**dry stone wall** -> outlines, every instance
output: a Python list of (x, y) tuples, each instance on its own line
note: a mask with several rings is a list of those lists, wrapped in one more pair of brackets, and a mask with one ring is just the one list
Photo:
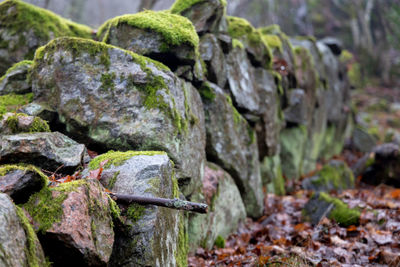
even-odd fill
[[(49, 12), (16, 0), (7, 0), (0, 4), (1, 16), (0, 35), (0, 56), (12, 59), (0, 62), (0, 110), (1, 120), (0, 181), (11, 181), (0, 190), (12, 197), (18, 194), (18, 188), (29, 189), (14, 180), (29, 181), (32, 173), (43, 180), (30, 194), (29, 200), (17, 199), (28, 215), (46, 254), (56, 258), (49, 243), (64, 248), (79, 261), (72, 263), (102, 266), (185, 266), (188, 251), (200, 246), (211, 248), (217, 238), (226, 238), (247, 217), (260, 218), (264, 211), (264, 191), (284, 195), (294, 180), (314, 169), (318, 160), (327, 159), (340, 152), (352, 125), (348, 81), (345, 67), (337, 59), (341, 51), (311, 37), (289, 38), (275, 25), (257, 29), (244, 19), (226, 16), (226, 0), (208, 0), (196, 1), (178, 0), (166, 11), (148, 11), (117, 17), (105, 22), (93, 35), (87, 26), (73, 24)], [(207, 203), (211, 209), (208, 215), (188, 215), (172, 210), (138, 205), (118, 206), (99, 191), (101, 187), (129, 194), (182, 199)], [(63, 165), (63, 173), (71, 175), (80, 164), (83, 177), (96, 177), (93, 172), (104, 169), (100, 183), (74, 181), (68, 186), (48, 187), (48, 178), (35, 167), (26, 168), (15, 164), (24, 162), (53, 172)], [(89, 216), (80, 219), (90, 231), (74, 242), (83, 245), (78, 248), (68, 243), (62, 230), (68, 211), (74, 219), (87, 209)], [(82, 200), (82, 208), (75, 211), (62, 208), (65, 201), (73, 203)], [(42, 32), (32, 21), (32, 16), (47, 23)], [(20, 125), (29, 120), (40, 124), (33, 127)], [(105, 216), (95, 216), (93, 209), (97, 210)], [(102, 155), (93, 158), (92, 149)], [(80, 229), (67, 229), (71, 235)], [(24, 23), (24, 31), (15, 30)], [(13, 57), (18, 47), (18, 57)], [(13, 65), (23, 59), (29, 60)]]

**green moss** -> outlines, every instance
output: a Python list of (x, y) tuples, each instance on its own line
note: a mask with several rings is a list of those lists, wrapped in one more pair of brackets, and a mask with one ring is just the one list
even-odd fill
[(351, 225), (355, 225), (359, 223), (360, 213), (360, 211), (356, 209), (350, 209), (345, 203), (340, 200), (336, 198), (334, 198), (325, 193), (321, 192), (319, 195), (319, 199), (320, 199), (326, 202), (333, 203), (334, 207), (329, 214), (329, 218), (334, 220), (339, 224), (342, 226), (346, 227)]
[(227, 101), (231, 108), (233, 113), (233, 117), (235, 125), (238, 125), (243, 118), (242, 117), (235, 107), (234, 107), (231, 97), (228, 95), (226, 95), (226, 97)]
[(11, 35), (20, 35), (22, 36), (19, 41), (21, 45), (25, 45), (25, 38), (20, 34), (23, 32), (33, 31), (34, 34), (40, 38), (46, 40), (62, 36), (73, 36), (78, 37), (91, 38), (91, 33), (92, 31), (89, 27), (72, 22), (57, 15), (52, 12), (21, 1), (13, 0), (8, 0), (0, 3), (0, 24), (9, 30)]
[(215, 94), (213, 89), (208, 82), (204, 82), (201, 87), (200, 86), (199, 92), (203, 99), (211, 101), (214, 101), (216, 94)]
[(110, 27), (116, 27), (121, 24), (126, 24), (138, 28), (157, 32), (163, 36), (165, 44), (162, 50), (167, 51), (172, 47), (180, 46), (185, 44), (195, 48), (197, 54), (198, 52), (199, 38), (192, 23), (187, 18), (164, 11), (155, 11), (147, 10), (136, 14), (120, 16), (112, 19), (103, 24), (98, 31), (98, 36), (104, 36), (103, 42), (108, 42)]
[(28, 115), (21, 113), (17, 113), (10, 116), (6, 118), (5, 124), (11, 129), (12, 133), (21, 133), (25, 132), (29, 133), (44, 132), (50, 132), (50, 128), (47, 122), (38, 117), (34, 117), (33, 121), (29, 128), (27, 129), (19, 128), (19, 124), (18, 122), (20, 117), (25, 117)]
[(119, 207), (115, 201), (108, 195), (109, 206), (110, 212), (113, 220), (121, 220), (121, 211)]
[(100, 165), (100, 163), (104, 161), (105, 160), (110, 160), (105, 164), (104, 168), (106, 169), (110, 167), (111, 165), (118, 166), (122, 165), (125, 161), (135, 156), (144, 155), (150, 156), (157, 155), (166, 155), (166, 153), (162, 151), (125, 151), (127, 152), (113, 151), (112, 150), (105, 153), (103, 154), (98, 156), (90, 161), (89, 166), (90, 170), (98, 169)]
[(30, 215), (33, 219), (38, 225), (37, 231), (44, 233), (51, 228), (54, 223), (60, 222), (63, 214), (62, 204), (69, 195), (66, 193), (76, 190), (80, 186), (87, 182), (84, 180), (79, 180), (61, 184), (59, 186), (51, 188), (45, 187), (40, 191), (30, 197), (28, 202), (22, 205), (22, 206)]
[(1, 95), (0, 98), (0, 118), (2, 118), (2, 115), (7, 112), (16, 112), (20, 107), (29, 103), (32, 102), (33, 98), (33, 94), (32, 93), (28, 93), (28, 94), (21, 95), (13, 94)]
[(18, 69), (22, 67), (22, 66), (26, 66), (30, 67), (33, 63), (33, 61), (29, 60), (24, 60), (17, 63), (16, 63), (6, 71), (6, 73), (1, 77), (0, 78), (0, 85), (4, 79), (13, 72)]
[(243, 43), (239, 40), (235, 38), (232, 39), (232, 44), (233, 48), (237, 48), (244, 49), (244, 47)]
[(101, 87), (104, 90), (114, 90), (115, 85), (114, 80), (116, 79), (116, 75), (115, 72), (111, 72), (113, 73), (103, 73), (100, 80), (102, 84)]
[(281, 196), (285, 195), (285, 181), (282, 173), (282, 169), (280, 165), (277, 168), (277, 175), (274, 180), (273, 178), (274, 193)]
[(35, 172), (36, 173), (42, 178), (43, 182), (43, 186), (47, 184), (48, 182), (48, 177), (38, 168), (32, 165), (25, 165), (19, 164), (21, 165), (4, 165), (0, 166), (0, 176), (4, 176), (8, 173), (15, 170), (19, 170)]
[(118, 176), (120, 173), (120, 171), (118, 171), (114, 173), (112, 178), (110, 180), (108, 184), (108, 189), (111, 190), (112, 190), (114, 186)]
[(180, 192), (178, 182), (176, 178), (175, 173), (173, 173), (171, 177), (172, 181), (173, 189), (173, 197), (176, 198), (180, 198)]
[(143, 216), (145, 211), (145, 207), (136, 203), (132, 203), (134, 204), (130, 204), (126, 212), (126, 215), (129, 220), (134, 224)]
[(27, 262), (29, 267), (38, 267), (44, 264), (40, 262), (38, 258), (36, 253), (39, 248), (37, 247), (40, 243), (33, 228), (28, 219), (21, 208), (17, 206), (15, 206), (16, 208), (16, 212), (19, 218), (25, 233), (27, 242), (25, 250), (27, 258)]
[(214, 245), (218, 248), (224, 248), (225, 246), (225, 240), (222, 236), (218, 235), (214, 243)]
[(248, 124), (247, 129), (248, 135), (250, 139), (250, 141), (248, 145), (254, 144), (256, 140), (256, 134), (253, 128), (249, 125)]
[(283, 48), (281, 38), (280, 40), (279, 36), (270, 34), (262, 34), (262, 40), (268, 47), (272, 49), (276, 49), (280, 51), (281, 52), (283, 52)]
[(325, 165), (318, 173), (318, 179), (312, 181), (312, 183), (318, 186), (319, 185), (327, 185), (327, 186), (331, 184), (333, 185), (335, 189), (340, 189), (345, 187), (346, 186), (354, 186), (354, 181), (355, 183), (354, 177), (352, 172), (348, 167), (343, 164), (344, 165), (334, 165), (336, 166), (329, 165)]
[[(196, 4), (200, 3), (207, 2), (206, 0), (176, 0), (172, 6), (170, 10), (170, 12), (176, 14), (180, 14), (187, 10), (189, 8)], [(227, 2), (226, 0), (220, 0), (220, 1), (224, 8), (225, 6), (226, 8)]]
[(179, 214), (179, 223), (178, 230), (179, 228), (178, 239), (178, 245), (177, 250), (175, 253), (176, 265), (179, 267), (183, 267), (187, 266), (187, 259), (189, 248), (189, 239), (188, 235), (187, 226), (185, 223), (185, 216), (182, 212), (180, 213)]

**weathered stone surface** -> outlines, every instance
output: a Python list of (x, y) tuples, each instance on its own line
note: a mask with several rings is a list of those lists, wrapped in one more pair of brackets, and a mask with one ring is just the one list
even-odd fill
[(224, 88), (227, 81), (227, 67), (226, 63), (225, 56), (222, 49), (216, 36), (211, 34), (206, 34), (201, 37), (199, 49), (202, 60), (206, 63), (207, 67), (207, 79), (212, 82), (218, 85), (219, 87)]
[(47, 266), (43, 251), (38, 239), (35, 233), (21, 209), (13, 204), (13, 202), (10, 197), (5, 194), (0, 193), (0, 262), (0, 266)]
[(326, 193), (323, 192), (319, 193), (315, 193), (310, 199), (304, 207), (303, 212), (305, 219), (309, 221), (314, 225), (318, 224), (320, 220), (326, 217), (335, 221), (341, 226), (345, 227), (358, 224), (360, 217), (360, 211), (356, 209), (350, 209), (347, 204), (346, 204), (339, 199), (332, 197)]
[(339, 39), (332, 37), (326, 37), (320, 40), (320, 42), (321, 42), (328, 46), (334, 55), (339, 56), (341, 53), (343, 48), (343, 44), (342, 43)]
[(355, 127), (352, 134), (351, 141), (351, 145), (357, 150), (361, 152), (371, 152), (374, 148), (376, 144), (377, 141), (375, 137), (371, 135), (361, 127)]
[(285, 195), (285, 181), (282, 174), (282, 168), (279, 154), (269, 157), (264, 157), (263, 161), (260, 164), (260, 169), (263, 185), (266, 186), (268, 192), (278, 195)]
[(87, 38), (91, 38), (91, 28), (71, 22), (62, 18), (47, 10), (33, 6), (22, 1), (9, 0), (0, 3), (0, 75), (3, 75), (12, 65), (25, 59), (32, 59), (35, 51), (38, 47), (43, 45), (54, 38), (62, 36), (77, 36)]
[(13, 200), (17, 204), (26, 202), (29, 199), (30, 195), (38, 191), (46, 184), (47, 180), (46, 176), (38, 170), (38, 169), (31, 165), (26, 166), (8, 165), (2, 165), (0, 168), (0, 191), (10, 196)]
[[(181, 266), (186, 264), (187, 248), (186, 223), (182, 213), (177, 210), (154, 206), (141, 206), (132, 204), (122, 212), (122, 216), (125, 220), (124, 224), (116, 230), (116, 237), (114, 249), (111, 259), (110, 266)], [(105, 165), (101, 181), (106, 187), (116, 193), (150, 197), (177, 198), (179, 194), (177, 183), (174, 177), (173, 165), (165, 152), (127, 151), (129, 152), (111, 152), (101, 155), (93, 160), (89, 165), (91, 169), (96, 169), (103, 160), (109, 159), (109, 162)]]
[(61, 184), (53, 188), (44, 188), (39, 192), (31, 197), (29, 201), (23, 205), (24, 209), (29, 213), (33, 221), (35, 229), (43, 234), (39, 236), (45, 252), (55, 266), (107, 266), (112, 252), (114, 237), (110, 200), (103, 188), (97, 180), (79, 180)]
[(205, 173), (203, 179), (203, 187), (202, 194), (205, 196), (195, 201), (206, 202), (209, 206), (209, 212), (206, 214), (201, 214), (189, 213), (189, 239), (190, 249), (193, 250), (200, 246), (208, 249), (212, 248), (217, 237), (220, 236), (225, 239), (229, 235), (237, 230), (239, 223), (244, 222), (247, 214), (238, 189), (230, 175), (221, 168), (216, 165), (208, 162), (205, 168)]
[(332, 190), (340, 191), (346, 189), (354, 188), (355, 182), (354, 176), (351, 169), (347, 165), (344, 161), (332, 160), (320, 170), (317, 174), (312, 177), (307, 178), (302, 181), (302, 185), (303, 189), (316, 191), (317, 192), (328, 192)]
[(207, 32), (227, 32), (227, 24), (225, 15), (226, 1), (222, 0), (207, 0), (195, 1), (177, 0), (170, 9), (171, 13), (178, 14), (188, 18), (194, 25), (196, 30), (199, 34)]
[(203, 89), (202, 93), (203, 97), (206, 121), (207, 143), (206, 147), (207, 153), (207, 157), (218, 164), (228, 172), (233, 178), (238, 186), (245, 204), (248, 216), (255, 217), (261, 216), (263, 211), (263, 197), (259, 167), (257, 144), (256, 136), (254, 131), (247, 122), (238, 112), (233, 106), (230, 97), (214, 84), (209, 83), (207, 87)]
[(366, 159), (363, 163), (359, 168), (362, 176), (362, 181), (369, 184), (377, 185), (383, 183), (397, 187), (400, 187), (400, 152), (399, 145), (392, 143), (384, 143), (386, 144), (379, 145), (374, 148), (371, 153), (365, 155)]
[(13, 135), (5, 135), (0, 137), (0, 142), (1, 146), (0, 153), (0, 164), (15, 163), (29, 163), (50, 171), (54, 171), (63, 164), (63, 170), (68, 171), (74, 171), (79, 166), (89, 159), (85, 146), (76, 142), (68, 137), (58, 132), (42, 132), (40, 133), (25, 133)]
[(0, 95), (8, 94), (13, 93), (20, 94), (29, 93), (31, 90), (31, 84), (27, 80), (28, 72), (32, 64), (32, 61), (26, 60), (15, 64), (9, 69), (7, 71), (0, 79)]
[(5, 113), (0, 121), (0, 134), (5, 135), (13, 134), (18, 133), (24, 133), (29, 132), (27, 133), (42, 132), (49, 132), (50, 129), (47, 123), (39, 117), (29, 116), (25, 114), (21, 113)]
[(292, 123), (298, 125), (305, 125), (309, 124), (307, 123), (309, 119), (307, 115), (307, 110), (309, 106), (307, 102), (306, 95), (303, 89), (291, 89), (288, 93), (288, 107), (284, 110), (285, 120), (290, 123)]
[[(194, 189), (194, 185), (201, 183), (201, 170), (205, 157), (204, 149), (205, 145), (204, 116), (200, 95), (193, 86), (176, 78), (166, 67), (159, 63), (125, 50), (89, 40), (70, 38), (53, 40), (42, 50), (32, 74), (33, 91), (39, 102), (44, 102), (59, 114), (60, 121), (66, 125), (66, 131), (77, 140), (86, 144), (93, 144), (104, 150), (113, 149), (162, 150), (167, 152), (176, 165), (178, 171), (177, 176), (182, 184), (187, 185), (184, 194), (189, 195)], [(91, 51), (97, 51), (93, 55)]]
[(179, 65), (183, 65), (187, 64), (193, 66), (198, 55), (198, 50), (199, 38), (191, 22), (187, 18), (164, 11), (155, 12), (147, 10), (136, 14), (120, 16), (107, 21), (99, 28), (98, 35), (99, 39), (109, 44), (114, 45), (157, 60), (162, 62), (173, 70)]

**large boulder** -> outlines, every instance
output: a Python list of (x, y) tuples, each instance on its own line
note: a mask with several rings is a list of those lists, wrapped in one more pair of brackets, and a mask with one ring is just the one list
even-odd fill
[(9, 69), (7, 71), (0, 79), (0, 95), (3, 95), (13, 93), (20, 94), (29, 93), (31, 90), (31, 85), (28, 81), (28, 74), (32, 64), (32, 61), (28, 60), (24, 60), (15, 64)]
[(227, 3), (226, 0), (199, 0), (193, 1), (181, 0), (177, 0), (172, 6), (170, 10), (172, 14), (178, 14), (182, 16), (186, 17), (192, 22), (195, 27), (196, 31), (200, 34), (207, 32), (226, 32), (227, 28), (227, 24), (226, 20), (225, 11)]
[(0, 242), (1, 246), (0, 253), (0, 266), (21, 266), (25, 267), (32, 266), (49, 266), (44, 256), (42, 248), (36, 235), (24, 213), (19, 207), (14, 205), (10, 197), (5, 194), (0, 193)]
[[(122, 210), (123, 225), (116, 229), (116, 237), (114, 249), (111, 259), (110, 266), (187, 266), (187, 241), (186, 220), (181, 212), (177, 210), (154, 206), (140, 206), (136, 204), (132, 204)], [(165, 152), (149, 151), (129, 151), (125, 152), (110, 152), (101, 155), (92, 160), (89, 165), (90, 169), (97, 169), (104, 160), (108, 160), (104, 167), (101, 182), (104, 186), (116, 193), (148, 197), (179, 198), (179, 190), (174, 174), (173, 164)]]
[(228, 94), (224, 93), (218, 86), (208, 83), (202, 88), (201, 93), (203, 97), (206, 121), (207, 145), (206, 144), (207, 158), (214, 161), (227, 171), (233, 178), (237, 184), (247, 211), (248, 216), (255, 217), (261, 216), (263, 211), (263, 197), (262, 186), (259, 167), (259, 161), (256, 136), (255, 132), (247, 122), (232, 105), (232, 101)]
[(126, 49), (142, 55), (148, 56), (162, 62), (174, 71), (178, 65), (194, 65), (198, 56), (198, 50), (199, 38), (191, 22), (187, 19), (181, 16), (164, 11), (153, 11), (147, 10), (136, 14), (120, 16), (107, 21), (99, 28), (98, 33), (99, 39), (106, 43)]
[(11, 197), (15, 203), (25, 203), (29, 199), (30, 195), (42, 189), (42, 187), (46, 185), (48, 181), (47, 177), (41, 171), (35, 167), (31, 165), (24, 166), (16, 165), (2, 165), (0, 168), (0, 192), (5, 193)]
[(19, 163), (29, 163), (50, 171), (54, 171), (62, 166), (62, 169), (67, 172), (72, 172), (79, 166), (88, 161), (88, 155), (85, 146), (76, 142), (68, 137), (58, 132), (41, 132), (37, 133), (24, 133), (13, 135), (4, 135), (0, 137), (0, 142), (1, 146), (0, 151), (0, 164)]
[(33, 92), (37, 101), (47, 103), (49, 107), (58, 113), (60, 121), (66, 125), (66, 131), (77, 140), (86, 144), (97, 146), (102, 152), (110, 149), (125, 150), (133, 149), (146, 150), (161, 150), (167, 152), (176, 165), (178, 171), (177, 175), (181, 184), (186, 184), (185, 195), (189, 195), (201, 181), (201, 170), (205, 157), (204, 149), (205, 145), (204, 114), (199, 93), (191, 84), (181, 81), (165, 66), (160, 63), (132, 52), (94, 41), (74, 38), (61, 38), (51, 42), (36, 54), (35, 67), (32, 71)]
[(189, 242), (191, 250), (193, 250), (200, 246), (211, 250), (217, 238), (226, 238), (237, 230), (239, 224), (245, 220), (246, 216), (245, 208), (238, 189), (230, 175), (221, 168), (216, 165), (208, 162), (205, 168), (205, 174), (203, 178), (203, 185), (202, 196), (199, 200), (205, 201), (209, 206), (209, 210), (207, 214), (201, 214), (189, 213)]
[(91, 38), (91, 29), (83, 25), (77, 24), (62, 18), (49, 11), (26, 3), (22, 1), (14, 0), (6, 0), (0, 4), (0, 75), (3, 75), (12, 65), (25, 59), (33, 59), (34, 53), (37, 48), (45, 44), (52, 39), (61, 36), (74, 36), (78, 37)]
[(112, 200), (108, 197), (100, 183), (96, 180), (86, 180), (84, 179), (61, 184), (56, 187), (51, 188), (45, 187), (39, 192), (33, 195), (23, 207), (32, 219), (34, 229), (38, 232), (44, 251), (54, 265), (59, 266), (107, 266), (111, 255), (114, 241), (113, 223), (111, 209), (112, 205)]

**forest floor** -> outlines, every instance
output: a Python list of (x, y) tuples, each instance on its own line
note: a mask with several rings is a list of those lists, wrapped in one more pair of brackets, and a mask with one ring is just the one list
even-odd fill
[[(249, 219), (239, 228), (237, 232), (226, 239), (225, 248), (215, 248), (209, 251), (199, 248), (194, 254), (189, 257), (189, 266), (324, 266), (400, 266), (400, 190), (386, 185), (369, 186), (360, 182), (361, 177), (357, 177), (356, 189), (330, 193), (340, 198), (352, 208), (357, 207), (362, 211), (359, 225), (353, 225), (346, 228), (340, 226), (335, 222), (327, 218), (322, 219), (318, 224), (313, 226), (302, 218), (302, 210), (311, 196), (311, 192), (301, 190), (299, 181), (295, 186), (296, 190), (285, 196), (279, 196), (268, 194), (265, 199), (265, 215), (256, 221)], [(357, 113), (380, 142), (391, 140), (400, 134), (400, 90), (396, 90), (384, 88), (367, 88), (361, 91), (354, 91), (352, 98), (353, 102), (357, 109)], [(345, 149), (342, 154), (335, 157), (346, 161), (350, 167), (363, 155)]]

